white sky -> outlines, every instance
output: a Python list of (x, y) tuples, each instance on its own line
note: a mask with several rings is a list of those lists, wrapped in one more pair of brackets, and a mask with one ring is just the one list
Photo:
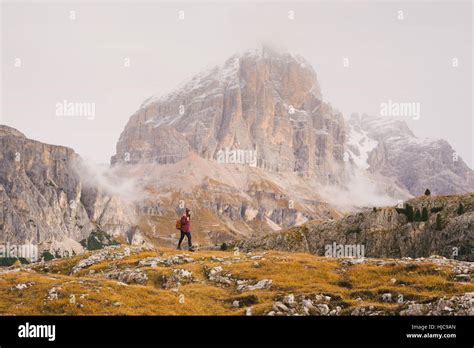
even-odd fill
[[(211, 65), (220, 63), (237, 51), (257, 46), (260, 41), (271, 42), (303, 55), (313, 66), (318, 75), (324, 98), (347, 116), (354, 112), (378, 115), (381, 102), (421, 102), (421, 118), (416, 121), (406, 119), (417, 136), (447, 139), (470, 166), (474, 163), (473, 147), (472, 76), (473, 47), (472, 42), (472, 2), (432, 2), (393, 3), (381, 2), (307, 2), (303, 3), (209, 2), (160, 3), (156, 2), (46, 2), (30, 3), (2, 2), (1, 49), (1, 110), (0, 123), (15, 127), (33, 139), (71, 147), (84, 157), (103, 163), (108, 162), (127, 120), (150, 95), (171, 90), (184, 79)], [(56, 103), (64, 101), (96, 103), (96, 119), (59, 117), (55, 115)], [(452, 57), (458, 57), (460, 67), (452, 68)], [(125, 69), (123, 62), (129, 56), (132, 65)], [(397, 20), (398, 10), (403, 10), (404, 21)], [(349, 68), (343, 68), (343, 57), (349, 58)], [(76, 20), (69, 20), (70, 10), (76, 11)], [(14, 67), (15, 58), (21, 58), (21, 68)], [(184, 20), (178, 20), (178, 10), (184, 10)], [(288, 11), (294, 11), (294, 20), (288, 20)]]

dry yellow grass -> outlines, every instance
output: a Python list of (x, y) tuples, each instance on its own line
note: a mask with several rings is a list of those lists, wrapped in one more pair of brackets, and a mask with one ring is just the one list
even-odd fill
[[(236, 256), (232, 252), (212, 251), (200, 251), (188, 254), (194, 258), (194, 262), (170, 266), (144, 267), (140, 269), (149, 276), (145, 285), (125, 285), (117, 281), (106, 279), (100, 272), (109, 270), (112, 265), (120, 268), (137, 267), (139, 260), (152, 256), (168, 257), (183, 252), (164, 248), (156, 251), (133, 254), (121, 260), (98, 263), (72, 276), (71, 269), (84, 255), (47, 263), (48, 269), (44, 271), (44, 266), (34, 266), (32, 271), (24, 267), (17, 272), (6, 273), (0, 276), (0, 315), (245, 315), (245, 308), (232, 307), (232, 300), (254, 294), (258, 302), (252, 305), (253, 314), (262, 314), (271, 308), (274, 301), (286, 294), (326, 294), (340, 298), (346, 305), (351, 307), (373, 305), (378, 307), (393, 308), (398, 305), (381, 302), (380, 295), (386, 292), (403, 295), (407, 299), (427, 299), (461, 294), (474, 290), (474, 284), (453, 282), (449, 268), (431, 264), (403, 265), (387, 264), (383, 266), (364, 264), (349, 266), (343, 271), (340, 260), (299, 253), (271, 252), (255, 252), (251, 255), (243, 254)], [(207, 279), (206, 270), (219, 265), (234, 278), (254, 280), (272, 279), (274, 284), (268, 289), (240, 292), (233, 286), (221, 286)], [(192, 271), (195, 281), (172, 289), (163, 288), (160, 280), (163, 275), (168, 276), (177, 268)], [(57, 299), (47, 299), (51, 287), (59, 288)], [(13, 288), (16, 284), (33, 282), (35, 284), (21, 290)], [(217, 262), (210, 257), (224, 257), (226, 262)], [(252, 255), (262, 255), (262, 260), (251, 259)], [(391, 281), (392, 277), (398, 280), (394, 285)]]

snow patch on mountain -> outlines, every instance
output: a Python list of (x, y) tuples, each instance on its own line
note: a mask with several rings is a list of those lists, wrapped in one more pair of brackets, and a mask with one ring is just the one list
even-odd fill
[[(260, 60), (271, 58), (273, 60), (277, 59), (284, 62), (296, 62), (304, 69), (312, 69), (311, 65), (300, 54), (289, 52), (264, 45), (258, 48), (249, 49), (233, 55), (220, 65), (210, 67), (191, 77), (183, 81), (169, 93), (154, 95), (144, 101), (140, 107), (142, 109), (146, 108), (152, 104), (156, 103), (169, 101), (181, 95), (185, 95), (196, 90), (203, 89), (207, 89), (204, 93), (194, 98), (209, 98), (209, 94), (208, 86), (217, 86), (213, 91), (216, 96), (220, 95), (225, 90), (245, 87), (245, 81), (240, 81), (239, 76), (240, 64), (242, 58), (252, 58), (257, 62)], [(320, 92), (314, 86), (309, 92), (318, 96)], [(277, 55), (273, 54), (278, 51)]]
[(369, 154), (378, 144), (377, 140), (372, 139), (368, 136), (366, 131), (361, 130), (357, 130), (352, 127), (350, 130), (347, 143), (348, 147), (347, 151), (354, 162), (358, 167), (365, 170), (369, 168), (368, 160)]

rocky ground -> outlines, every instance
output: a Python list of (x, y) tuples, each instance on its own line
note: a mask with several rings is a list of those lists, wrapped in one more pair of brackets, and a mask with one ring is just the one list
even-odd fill
[[(325, 255), (325, 247), (334, 243), (344, 245), (364, 245), (365, 257), (386, 258), (399, 258), (408, 257), (417, 258), (432, 255), (440, 255), (450, 258), (454, 257), (459, 260), (474, 261), (474, 192), (460, 195), (434, 196), (420, 196), (401, 203), (399, 207), (374, 207), (361, 212), (349, 214), (341, 219), (312, 221), (280, 232), (268, 234), (264, 236), (246, 239), (233, 243), (242, 250), (266, 249), (299, 252), (308, 252), (318, 255)], [(412, 212), (411, 216), (407, 212), (408, 207)], [(424, 210), (425, 218), (421, 216)]]
[(351, 315), (474, 315), (474, 264), (436, 256), (416, 259), (349, 259), (322, 257), (307, 254), (270, 251), (257, 251), (245, 253), (237, 251), (208, 251), (184, 252), (170, 249), (130, 246), (109, 246), (103, 249), (87, 253), (83, 255), (27, 265), (17, 265), (0, 269), (0, 314), (5, 315), (233, 315), (321, 315), (328, 316)]

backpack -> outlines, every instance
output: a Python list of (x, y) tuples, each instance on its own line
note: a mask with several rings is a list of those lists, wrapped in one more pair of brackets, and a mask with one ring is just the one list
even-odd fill
[(175, 225), (177, 230), (181, 230), (181, 219), (179, 219), (177, 220)]

